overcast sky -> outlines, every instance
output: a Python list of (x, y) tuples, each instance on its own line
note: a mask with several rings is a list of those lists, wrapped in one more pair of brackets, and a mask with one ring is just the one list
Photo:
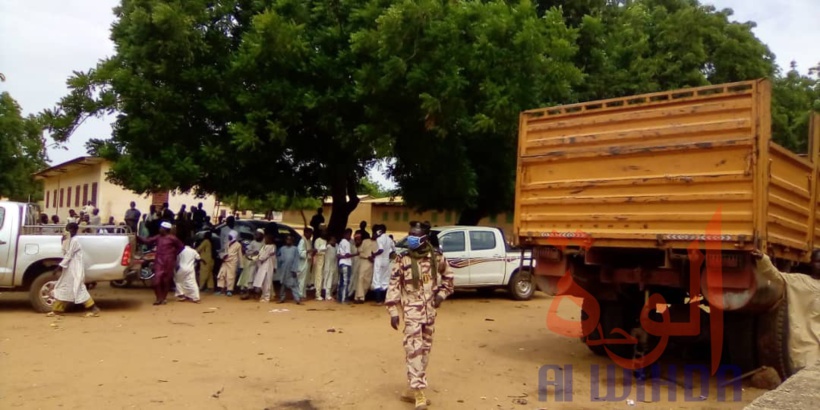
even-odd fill
[[(97, 61), (113, 54), (114, 48), (109, 38), (109, 30), (113, 20), (112, 8), (118, 4), (118, 0), (0, 0), (0, 70), (6, 77), (6, 82), (0, 84), (0, 91), (7, 91), (18, 101), (25, 113), (35, 113), (52, 106), (67, 92), (65, 81), (74, 70), (86, 70), (95, 65)], [(820, 0), (701, 0), (715, 5), (718, 9), (729, 8), (735, 10), (734, 19), (740, 21), (754, 21), (758, 24), (754, 32), (776, 55), (778, 64), (786, 69), (792, 60), (797, 61), (801, 73), (820, 61)], [(95, 120), (89, 119), (75, 134), (67, 145), (61, 148), (49, 148), (48, 153), (52, 165), (86, 154), (84, 145), (90, 138), (110, 136), (112, 119)]]

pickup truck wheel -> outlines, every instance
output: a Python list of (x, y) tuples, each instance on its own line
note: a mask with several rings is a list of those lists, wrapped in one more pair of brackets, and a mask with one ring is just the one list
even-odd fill
[(520, 270), (513, 275), (508, 285), (510, 294), (514, 300), (528, 300), (532, 298), (535, 290), (535, 286), (532, 275), (528, 270)]
[(31, 285), (29, 292), (29, 297), (31, 305), (36, 312), (43, 313), (51, 312), (54, 301), (53, 291), (59, 277), (54, 271), (48, 271), (35, 278)]

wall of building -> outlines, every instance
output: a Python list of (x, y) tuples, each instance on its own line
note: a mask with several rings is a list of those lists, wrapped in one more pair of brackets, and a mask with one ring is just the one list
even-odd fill
[[(53, 215), (58, 215), (61, 221), (65, 221), (68, 216), (69, 209), (73, 209), (78, 212), (87, 201), (94, 200), (93, 196), (94, 188), (96, 185), (97, 201), (99, 201), (100, 189), (100, 164), (96, 164), (83, 167), (71, 172), (59, 176), (48, 178), (43, 181), (44, 194), (44, 200), (40, 204), (41, 209), (50, 217)], [(62, 189), (63, 201), (61, 205), (60, 201), (60, 193)], [(77, 187), (79, 187), (79, 200), (78, 202)], [(55, 191), (57, 200), (55, 205)], [(69, 196), (68, 189), (72, 190)]]
[[(137, 209), (144, 213), (147, 212), (152, 202), (152, 195), (140, 195), (106, 180), (106, 173), (110, 168), (110, 162), (102, 163), (85, 167), (69, 172), (58, 177), (51, 177), (43, 180), (44, 190), (49, 193), (40, 204), (41, 209), (50, 216), (57, 214), (62, 222), (67, 219), (69, 208), (79, 212), (87, 201), (93, 201), (95, 205), (100, 211), (100, 216), (103, 222), (107, 222), (110, 216), (114, 216), (116, 223), (123, 222), (125, 212), (130, 206), (131, 201), (135, 201)], [(183, 194), (171, 192), (168, 198), (169, 207), (176, 213), (184, 203), (188, 208), (201, 202), (209, 216), (213, 216), (216, 209), (216, 202), (214, 197), (196, 198), (193, 193)], [(60, 189), (63, 189), (63, 206), (59, 203)], [(66, 190), (71, 187), (71, 204), (67, 202), (69, 196)], [(57, 205), (53, 202), (54, 190), (57, 191)], [(80, 194), (79, 204), (75, 193), (78, 186)], [(92, 195), (96, 185), (96, 199)]]
[[(398, 240), (407, 230), (409, 222), (414, 220), (423, 221), (430, 221), (431, 225), (436, 226), (455, 225), (458, 218), (458, 213), (453, 211), (443, 212), (432, 211), (418, 212), (401, 205), (362, 202), (348, 219), (348, 226), (353, 229), (357, 229), (360, 221), (365, 220), (370, 228), (375, 224), (383, 224), (387, 226), (389, 232)], [(479, 223), (480, 226), (491, 226), (501, 228), (508, 240), (512, 241), (513, 225), (513, 213), (508, 213), (482, 219)], [(283, 215), (283, 222), (292, 226), (302, 226), (302, 219), (298, 211), (286, 211)], [(328, 222), (331, 214), (330, 205), (325, 205), (322, 212)], [(305, 211), (308, 222), (316, 211)]]

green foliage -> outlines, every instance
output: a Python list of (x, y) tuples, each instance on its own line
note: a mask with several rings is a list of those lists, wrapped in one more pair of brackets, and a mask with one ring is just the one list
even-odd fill
[(755, 23), (737, 23), (728, 21), (733, 12), (729, 9), (717, 11), (713, 6), (703, 5), (695, 0), (637, 0), (619, 4), (597, 5), (589, 9), (579, 25), (579, 51), (576, 62), (585, 74), (585, 81), (577, 90), (578, 101), (584, 101), (625, 96), (635, 94), (768, 77), (774, 73), (774, 57), (765, 45), (757, 39), (751, 31)]
[[(518, 116), (525, 109), (684, 87), (774, 76), (773, 55), (751, 32), (754, 23), (731, 23), (731, 10), (717, 10), (693, 0), (227, 0), (122, 0), (111, 34), (117, 53), (87, 72), (77, 72), (67, 81), (71, 92), (43, 115), (56, 140), (64, 142), (87, 117), (118, 112), (112, 139), (91, 141), (90, 151), (115, 161), (109, 179), (141, 194), (164, 189), (196, 190), (228, 198), (244, 198), (252, 209), (301, 209), (313, 203), (309, 198), (333, 197), (330, 231), (342, 230), (361, 193), (386, 195), (383, 189), (365, 180), (366, 169), (385, 158), (396, 159), (390, 170), (408, 204), (421, 209), (461, 210), (460, 223), (475, 223), (483, 216), (508, 211), (513, 202)], [(775, 82), (775, 136), (791, 147), (801, 147), (799, 136), (806, 126), (802, 112), (817, 99), (817, 81), (789, 74)]]
[(301, 210), (314, 210), (322, 206), (322, 200), (313, 198), (305, 198), (276, 194), (269, 194), (261, 198), (249, 198), (241, 195), (235, 198), (226, 198), (225, 201), (229, 206), (238, 210), (250, 210), (256, 213), (266, 213), (270, 211)]
[(369, 177), (364, 177), (366, 178), (361, 179), (357, 190), (360, 194), (364, 195), (368, 195), (374, 198), (380, 198), (387, 197), (393, 195), (391, 191), (378, 182), (370, 179)]
[(45, 167), (46, 159), (41, 121), (33, 115), (22, 117), (20, 105), (6, 92), (2, 92), (0, 96), (0, 197), (7, 197), (13, 200), (24, 201), (36, 201), (42, 198), (42, 186), (34, 180), (32, 174)]
[(429, 1), (397, 1), (377, 19), (377, 27), (354, 36), (354, 48), (368, 57), (356, 80), (369, 102), (367, 113), (374, 123), (373, 132), (389, 136), (396, 160), (392, 173), (409, 205), (423, 209), (471, 209), (490, 214), (509, 208), (513, 192), (517, 120), (521, 110), (547, 103), (556, 103), (570, 98), (572, 86), (581, 81), (581, 73), (573, 65), (575, 32), (565, 25), (559, 10), (550, 10), (540, 18), (532, 2), (475, 1), (453, 2)]
[(792, 63), (790, 71), (774, 80), (773, 89), (772, 125), (773, 139), (785, 147), (797, 153), (807, 153), (810, 119), (811, 112), (820, 112), (820, 63), (817, 67), (810, 69), (808, 76), (802, 75), (797, 71), (796, 64)]

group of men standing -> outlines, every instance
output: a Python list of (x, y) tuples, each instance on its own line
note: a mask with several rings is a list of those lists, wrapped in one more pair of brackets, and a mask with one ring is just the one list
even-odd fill
[[(221, 249), (217, 252), (223, 263), (218, 273), (216, 286), (221, 289), (215, 293), (232, 296), (237, 286), (244, 300), (254, 295), (264, 302), (269, 301), (270, 297), (265, 290), (269, 289), (275, 297), (274, 288), (263, 280), (264, 287), (257, 284), (261, 264), (270, 263), (262, 250), (269, 244), (272, 248), (274, 272), (271, 278), (282, 283), (279, 301), (283, 302), (289, 292), (297, 304), (308, 297), (308, 292), (313, 290), (316, 300), (346, 303), (351, 299), (356, 303), (363, 303), (369, 292), (373, 290), (376, 302), (383, 305), (389, 283), (391, 255), (395, 255), (396, 249), (392, 238), (386, 234), (386, 225), (375, 225), (373, 237), (366, 229), (368, 225), (364, 221), (354, 235), (352, 229), (346, 229), (338, 241), (335, 235), (329, 234), (321, 222), (316, 230), (311, 227), (304, 227), (302, 238), (297, 241), (293, 236), (286, 236), (278, 249), (262, 228), (257, 231), (254, 239), (243, 249), (236, 234), (234, 217), (227, 217), (225, 225), (219, 233)], [(202, 261), (206, 268), (200, 270), (200, 287), (205, 291), (210, 283), (211, 270), (209, 261)], [(200, 255), (211, 252), (208, 236), (197, 249)]]

